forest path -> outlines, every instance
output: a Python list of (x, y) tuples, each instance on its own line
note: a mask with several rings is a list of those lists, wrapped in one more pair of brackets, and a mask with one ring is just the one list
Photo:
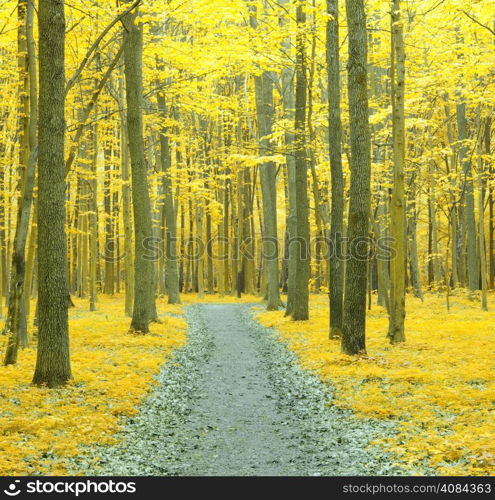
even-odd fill
[(191, 450), (187, 462), (201, 465), (201, 473), (205, 475), (279, 475), (296, 473), (293, 445), (288, 425), (288, 417), (277, 410), (276, 402), (278, 398), (269, 382), (257, 345), (251, 321), (246, 321), (241, 307), (237, 305), (204, 305), (199, 310), (200, 320), (212, 339), (211, 355), (200, 370), (201, 374), (195, 402), (187, 425), (193, 432), (203, 436)]
[(392, 466), (389, 457), (376, 447), (369, 447), (370, 440), (394, 431), (391, 424), (352, 417), (351, 413), (332, 406), (332, 387), (324, 384), (314, 375), (298, 367), (295, 355), (278, 339), (275, 332), (263, 327), (253, 320), (250, 306), (242, 304), (196, 304), (185, 309), (188, 326), (188, 342), (162, 369), (158, 377), (159, 384), (140, 409), (139, 415), (127, 422), (119, 446), (96, 449), (102, 467), (98, 469), (86, 468), (87, 473), (118, 475), (201, 475), (209, 476), (282, 475), (385, 475), (405, 473)]

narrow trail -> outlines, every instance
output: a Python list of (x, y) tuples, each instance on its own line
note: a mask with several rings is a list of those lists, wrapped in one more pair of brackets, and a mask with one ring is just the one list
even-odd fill
[(203, 437), (192, 451), (190, 459), (191, 463), (201, 462), (203, 457), (210, 457), (210, 461), (205, 463), (203, 474), (208, 475), (237, 474), (242, 475), (255, 474), (277, 475), (297, 472), (295, 467), (290, 466), (294, 459), (294, 453), (286, 418), (277, 410), (276, 403), (277, 398), (264, 370), (262, 360), (255, 344), (255, 339), (249, 326), (240, 321), (239, 308), (225, 305), (206, 305), (201, 311), (205, 326), (212, 336), (213, 347), (210, 359), (201, 370), (202, 374), (197, 393), (199, 397), (192, 410), (187, 426), (191, 431), (203, 433)]
[(252, 319), (250, 307), (242, 304), (197, 304), (187, 308), (188, 344), (176, 352), (174, 359), (165, 364), (157, 378), (159, 384), (141, 407), (139, 415), (127, 421), (119, 445), (91, 451), (92, 456), (100, 456), (100, 468), (91, 467), (91, 456), (76, 464), (75, 470), (83, 470), (89, 474), (128, 475), (235, 476), (258, 475), (288, 476), (299, 475), (387, 475), (408, 473), (391, 465), (391, 459), (379, 448), (370, 446), (370, 441), (393, 432), (393, 426), (388, 423), (356, 418), (332, 405), (332, 388), (310, 373), (298, 367), (295, 355), (282, 343), (278, 341), (276, 333), (263, 327)]

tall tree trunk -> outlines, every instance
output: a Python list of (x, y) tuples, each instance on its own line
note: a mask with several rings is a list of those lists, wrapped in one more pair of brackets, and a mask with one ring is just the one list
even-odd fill
[[(19, 343), (26, 347), (28, 343), (26, 306), (26, 246), (29, 230), (29, 225), (35, 180), (35, 175), (37, 159), (37, 116), (38, 110), (35, 54), (33, 32), (34, 0), (20, 1), (18, 6), (19, 20), (19, 49), (23, 53), (19, 55), (20, 105), (21, 120), (20, 135), (20, 193), (18, 201), (17, 222), (14, 239), (9, 292), (8, 313), (5, 325), (5, 331), (8, 336), (7, 346), (4, 359), (4, 365), (16, 364)], [(27, 292), (30, 296), (30, 286)]]
[(327, 0), (327, 10), (330, 17), (327, 23), (327, 59), (328, 81), (329, 129), (329, 146), (331, 177), (331, 200), (330, 259), (329, 295), (330, 307), (330, 338), (340, 338), (342, 334), (342, 324), (344, 281), (344, 261), (342, 253), (343, 224), (344, 210), (344, 182), (342, 164), (342, 148), (341, 141), (342, 131), (340, 97), (339, 32), (338, 7), (338, 0)]
[[(389, 315), (390, 305), (389, 290), (390, 286), (389, 271), (389, 256), (379, 252), (376, 257), (377, 263), (377, 277), (378, 285), (377, 298), (378, 304), (385, 308)], [(377, 244), (383, 241), (387, 238), (387, 205), (388, 193), (381, 192), (379, 197), (376, 218), (372, 218), (372, 224)]]
[(142, 60), (143, 38), (142, 25), (135, 22), (138, 14), (137, 10), (126, 15), (123, 20), (124, 24), (124, 40), (125, 46), (124, 53), (127, 109), (127, 122), (131, 168), (135, 242), (134, 257), (134, 297), (133, 314), (131, 322), (131, 331), (143, 333), (148, 333), (149, 325), (153, 312), (153, 303), (155, 299), (153, 285), (153, 263), (146, 254), (145, 243), (152, 238), (151, 204), (148, 190), (147, 171), (144, 150), (142, 111), (143, 88), (142, 83)]
[(65, 174), (64, 151), (65, 127), (64, 109), (65, 97), (64, 55), (65, 27), (64, 0), (40, 0), (38, 9), (39, 29), (39, 78), (40, 86), (38, 139), (39, 143), (38, 220), (38, 346), (36, 366), (33, 380), (34, 384), (55, 387), (65, 384), (71, 377), (69, 350), (68, 307), (67, 253), (65, 227)]
[(477, 263), (476, 240), (476, 230), (474, 208), (474, 190), (472, 174), (472, 167), (466, 142), (468, 138), (466, 114), (466, 103), (463, 102), (457, 105), (458, 138), (460, 143), (459, 150), (459, 161), (462, 168), (464, 187), (464, 210), (466, 234), (467, 252), (466, 271), (467, 269), (467, 283), (470, 291), (473, 292), (479, 289), (479, 276)]
[(480, 277), (481, 277), (481, 309), (484, 311), (488, 311), (487, 295), (487, 270), (486, 261), (485, 238), (484, 215), (485, 206), (484, 205), (483, 169), (483, 160), (482, 156), (483, 152), (483, 140), (481, 131), (482, 127), (481, 112), (481, 104), (478, 104), (476, 122), (478, 133), (477, 150), (478, 196), (478, 207), (479, 227), (478, 231), (479, 241)]
[(441, 286), (442, 282), (439, 245), (438, 225), (437, 218), (436, 185), (436, 172), (435, 165), (431, 159), (428, 166), (429, 191), (428, 202), (430, 233), (429, 237), (431, 241), (429, 251), (429, 261), (431, 264), (433, 287), (434, 290), (441, 291)]
[(112, 211), (112, 167), (111, 165), (113, 156), (110, 145), (105, 149), (104, 160), (104, 174), (105, 172), (103, 193), (104, 195), (104, 210), (105, 222), (104, 226), (105, 234), (105, 250), (103, 254), (104, 258), (104, 293), (110, 295), (114, 295), (114, 272), (115, 250), (114, 229)]
[(342, 348), (344, 353), (353, 355), (366, 352), (365, 339), (366, 293), (367, 285), (367, 263), (369, 251), (368, 241), (369, 237), (371, 153), (369, 122), (367, 78), (367, 36), (364, 0), (346, 0), (346, 9), (349, 31), (348, 91), (349, 95), (351, 166), (349, 213), (347, 237), (348, 243), (348, 258), (345, 274), (345, 288), (342, 329)]
[(197, 248), (195, 254), (197, 257), (197, 289), (199, 298), (203, 298), (205, 294), (204, 279), (204, 253), (203, 226), (204, 208), (200, 201), (196, 203), (195, 215), (196, 213), (196, 242)]
[(98, 209), (97, 192), (98, 188), (97, 181), (98, 151), (98, 136), (97, 123), (90, 128), (90, 139), (92, 146), (92, 156), (90, 188), (91, 193), (89, 205), (91, 210), (89, 220), (89, 251), (90, 255), (89, 270), (89, 307), (90, 311), (96, 311), (97, 293), (98, 242), (98, 220), (97, 213)]
[[(494, 236), (494, 207), (493, 186), (487, 182), (489, 215), (488, 228), (488, 238), (489, 242), (488, 245), (489, 283), (489, 288), (492, 289), (495, 287), (495, 258), (494, 251), (495, 253)], [(491, 153), (491, 125), (492, 119), (488, 116), (485, 123), (485, 153), (490, 156)], [(493, 175), (493, 166), (491, 162), (490, 163), (488, 172), (491, 179)]]
[(309, 319), (309, 290), (310, 256), (309, 248), (310, 240), (307, 167), (306, 154), (306, 103), (307, 99), (306, 48), (305, 34), (306, 18), (304, 0), (298, 0), (296, 15), (297, 28), (296, 51), (296, 83), (295, 106), (295, 165), (296, 197), (297, 245), (295, 291), (292, 312), (292, 319), (299, 321)]
[(405, 341), (404, 325), (405, 315), (405, 272), (406, 268), (405, 247), (405, 204), (404, 181), (405, 141), (405, 117), (404, 108), (405, 86), (405, 60), (403, 30), (400, 9), (400, 0), (393, 0), (391, 18), (392, 48), (391, 52), (392, 66), (391, 71), (392, 79), (391, 88), (393, 123), (393, 186), (391, 204), (391, 236), (396, 254), (391, 259), (390, 288), (390, 309), (388, 338), (393, 345)]
[[(164, 207), (166, 234), (166, 279), (169, 304), (177, 304), (181, 303), (179, 291), (179, 275), (177, 261), (177, 236), (176, 209), (173, 196), (171, 173), (171, 157), (168, 132), (164, 127), (160, 134), (161, 163), (163, 175)], [(166, 104), (164, 94), (160, 93), (158, 96), (158, 107), (165, 118)]]
[(446, 122), (447, 122), (447, 136), (451, 149), (450, 162), (447, 163), (447, 169), (451, 179), (449, 192), (449, 196), (451, 201), (450, 216), (451, 248), (451, 266), (452, 284), (453, 288), (457, 288), (459, 283), (457, 242), (458, 238), (457, 232), (458, 230), (458, 219), (456, 187), (456, 148), (452, 128), (450, 121), (450, 110), (449, 106), (448, 95), (444, 94)]
[(417, 219), (418, 217), (416, 205), (416, 196), (417, 192), (415, 176), (414, 172), (411, 180), (411, 184), (409, 188), (408, 201), (408, 208), (409, 216), (407, 222), (407, 239), (409, 247), (408, 250), (411, 285), (413, 289), (414, 296), (423, 300), (423, 295), (422, 291), (418, 258), (417, 233)]
[[(280, 304), (279, 285), (278, 258), (277, 213), (276, 202), (276, 171), (274, 161), (263, 162), (260, 168), (260, 173), (263, 209), (263, 268), (266, 272), (267, 284), (267, 310), (277, 310)], [(273, 94), (273, 81), (276, 75), (265, 72), (260, 76), (255, 76), (256, 101), (258, 120), (259, 150), (261, 156), (267, 157), (273, 154), (273, 146), (269, 137), (273, 132), (274, 113)]]
[(213, 253), (212, 227), (210, 208), (209, 203), (206, 212), (206, 245), (205, 245), (207, 264), (207, 286), (208, 294), (214, 294), (214, 276)]
[[(123, 184), (122, 185), (122, 211), (124, 235), (124, 260), (125, 282), (125, 311), (127, 316), (132, 317), (134, 298), (134, 280), (133, 251), (132, 238), (133, 240), (131, 201), (128, 137), (126, 118), (126, 112), (122, 109), (120, 119), (121, 127), (121, 172)], [(123, 109), (125, 100), (124, 80), (120, 79), (120, 92), (121, 108)]]
[[(297, 217), (296, 194), (296, 176), (294, 146), (295, 138), (294, 130), (289, 129), (285, 131), (285, 139), (287, 174), (287, 189), (288, 207), (286, 223), (287, 282), (287, 297), (286, 316), (292, 315), (295, 292), (297, 267)], [(294, 123), (295, 119), (295, 111), (294, 72), (292, 68), (283, 68), (281, 77), (282, 81), (284, 117), (287, 123)], [(290, 50), (290, 40), (284, 43), (285, 50)]]

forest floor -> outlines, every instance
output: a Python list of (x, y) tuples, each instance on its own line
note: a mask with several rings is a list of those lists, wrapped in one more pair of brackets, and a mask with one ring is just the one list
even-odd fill
[[(383, 421), (353, 418), (351, 411), (339, 409), (332, 405), (332, 389), (313, 374), (298, 367), (294, 354), (278, 341), (276, 333), (261, 326), (253, 320), (250, 306), (243, 304), (198, 304), (187, 307), (188, 342), (162, 370), (152, 396), (142, 405), (140, 414), (128, 421), (117, 446), (97, 449), (100, 464), (85, 473), (116, 475), (381, 475), (405, 473), (403, 469), (393, 465), (388, 454), (369, 444), (372, 439), (393, 433), (393, 427)], [(84, 464), (74, 462), (78, 469)]]
[[(132, 474), (183, 475), (269, 474), (280, 475), (415, 474), (438, 475), (492, 475), (495, 464), (494, 428), (495, 370), (492, 344), (495, 333), (495, 311), (480, 311), (480, 304), (459, 290), (451, 298), (448, 312), (443, 295), (428, 294), (423, 301), (407, 296), (406, 344), (391, 347), (386, 339), (387, 315), (384, 309), (373, 304), (367, 316), (367, 356), (351, 357), (341, 354), (339, 340), (328, 340), (328, 296), (311, 295), (309, 322), (296, 322), (284, 317), (283, 311), (267, 312), (257, 296), (245, 296), (241, 299), (231, 297), (184, 295), (182, 306), (170, 306), (162, 299), (157, 302), (161, 323), (152, 325), (151, 335), (130, 335), (122, 296), (100, 297), (96, 312), (87, 311), (87, 300), (75, 299), (76, 308), (70, 310), (71, 355), (74, 380), (62, 390), (39, 389), (30, 385), (35, 361), (35, 338), (31, 347), (20, 352), (17, 366), (0, 367), (0, 475)], [(495, 294), (489, 294), (489, 305), (495, 304)]]
[[(125, 315), (123, 296), (99, 296), (97, 311), (89, 312), (87, 300), (73, 299), (77, 307), (70, 309), (70, 341), (73, 381), (62, 389), (37, 388), (31, 385), (36, 357), (36, 338), (31, 338), (30, 347), (19, 352), (18, 363), (14, 366), (0, 366), (0, 475), (66, 475), (72, 459), (80, 455), (82, 447), (91, 447), (99, 443), (116, 443), (114, 436), (121, 429), (123, 420), (136, 414), (140, 404), (155, 382), (154, 376), (173, 351), (186, 343), (186, 325), (182, 317), (169, 313), (173, 309), (163, 301), (158, 302), (158, 313), (163, 322), (151, 325), (151, 333), (145, 336), (128, 334), (130, 319)], [(31, 305), (33, 312), (35, 307), (34, 300)], [(3, 360), (3, 348), (0, 354)]]
[(309, 321), (302, 323), (292, 321), (278, 312), (269, 312), (259, 309), (257, 318), (263, 325), (277, 329), (282, 338), (297, 355), (301, 366), (335, 387), (334, 404), (341, 408), (352, 410), (359, 418), (372, 418), (396, 423), (396, 433), (390, 436), (382, 436), (376, 443), (393, 453), (395, 460), (418, 472), (424, 470), (437, 475), (493, 475), (495, 468), (495, 360), (492, 341), (495, 337), (495, 294), (489, 294), (489, 311), (481, 311), (479, 300), (470, 300), (466, 290), (456, 290), (450, 298), (450, 311), (446, 305), (445, 294), (428, 293), (423, 301), (408, 295), (406, 307), (406, 343), (391, 347), (387, 339), (388, 317), (385, 309), (375, 304), (376, 296), (367, 315), (367, 356), (350, 357), (341, 353), (340, 340), (328, 340), (329, 323), (328, 298), (323, 295), (311, 295)]

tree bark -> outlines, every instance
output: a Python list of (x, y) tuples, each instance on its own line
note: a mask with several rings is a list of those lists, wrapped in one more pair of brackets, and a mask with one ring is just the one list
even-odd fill
[[(134, 298), (134, 284), (133, 247), (132, 242), (133, 238), (132, 223), (131, 196), (128, 139), (126, 112), (122, 109), (120, 118), (121, 126), (121, 172), (123, 184), (122, 185), (122, 211), (124, 235), (124, 259), (125, 281), (125, 311), (128, 317), (132, 317)], [(121, 108), (123, 109), (125, 100), (125, 92), (123, 80), (121, 78), (120, 83)]]
[(405, 218), (404, 171), (405, 153), (405, 115), (404, 108), (405, 86), (405, 58), (403, 34), (403, 28), (400, 10), (400, 0), (393, 0), (391, 19), (392, 47), (391, 54), (392, 64), (391, 73), (392, 77), (391, 92), (393, 123), (393, 185), (391, 203), (391, 236), (396, 254), (391, 258), (390, 289), (390, 308), (388, 338), (392, 344), (405, 342), (404, 322), (405, 318), (405, 272), (406, 268), (405, 245), (406, 241)]
[(484, 311), (488, 311), (487, 293), (487, 268), (486, 261), (485, 238), (484, 215), (485, 208), (484, 203), (483, 170), (483, 160), (482, 156), (483, 152), (483, 141), (481, 131), (482, 127), (481, 112), (481, 104), (478, 104), (476, 123), (478, 132), (477, 153), (477, 170), (478, 176), (477, 180), (478, 186), (478, 206), (479, 228), (478, 230), (479, 242), (480, 278), (481, 284), (481, 309)]
[[(23, 0), (18, 4), (19, 22), (19, 50), (20, 110), (21, 116), (20, 139), (20, 193), (18, 201), (17, 223), (14, 237), (8, 305), (8, 313), (5, 325), (5, 331), (8, 336), (7, 345), (4, 360), (5, 365), (16, 364), (19, 343), (26, 347), (28, 343), (26, 303), (26, 249), (34, 187), (37, 159), (37, 120), (38, 106), (35, 53), (33, 32), (34, 0)], [(27, 292), (30, 296), (30, 288)]]
[(133, 314), (131, 322), (131, 331), (142, 333), (149, 333), (149, 321), (152, 320), (154, 296), (153, 281), (153, 265), (150, 256), (146, 254), (145, 243), (151, 240), (152, 234), (151, 204), (148, 190), (147, 171), (144, 149), (142, 114), (143, 85), (142, 78), (142, 60), (143, 38), (142, 25), (135, 22), (138, 15), (137, 10), (123, 17), (124, 28), (124, 52), (127, 110), (127, 122), (131, 169), (135, 243), (134, 254), (134, 295)]
[(65, 29), (64, 0), (40, 0), (38, 9), (39, 29), (39, 78), (40, 86), (38, 139), (39, 143), (38, 227), (38, 292), (38, 351), (33, 384), (54, 387), (64, 385), (71, 377), (69, 350), (67, 256), (65, 225), (65, 174), (64, 151), (65, 128), (64, 107), (65, 100), (64, 53)]
[[(177, 261), (177, 240), (176, 209), (173, 196), (171, 173), (171, 157), (168, 132), (163, 126), (160, 135), (160, 139), (161, 163), (163, 175), (164, 209), (166, 236), (165, 246), (166, 252), (166, 279), (169, 304), (180, 304), (179, 283), (179, 275)], [(165, 118), (166, 104), (164, 94), (161, 93), (157, 96), (159, 109)]]
[(310, 240), (308, 190), (306, 147), (306, 105), (307, 101), (306, 48), (305, 36), (306, 16), (304, 9), (304, 0), (298, 0), (296, 15), (297, 28), (296, 49), (296, 82), (295, 105), (295, 155), (296, 231), (297, 236), (296, 241), (296, 269), (295, 288), (292, 312), (292, 319), (298, 321), (309, 319), (309, 289), (310, 255), (309, 248)]
[(329, 294), (330, 308), (330, 338), (340, 338), (342, 334), (342, 324), (344, 281), (344, 270), (345, 264), (342, 249), (344, 206), (344, 182), (342, 164), (342, 132), (340, 96), (339, 32), (338, 0), (327, 0), (327, 10), (330, 17), (327, 23), (327, 59), (328, 81), (329, 129), (329, 147), (331, 178), (331, 199), (330, 260)]
[[(277, 209), (276, 204), (276, 169), (273, 160), (260, 165), (260, 172), (263, 212), (263, 268), (266, 272), (267, 282), (267, 310), (277, 310), (280, 305), (278, 261)], [(273, 154), (273, 146), (269, 137), (273, 132), (274, 113), (273, 94), (273, 81), (276, 75), (265, 72), (260, 76), (255, 76), (256, 103), (258, 119), (258, 139), (260, 155), (265, 157)]]
[(349, 46), (348, 79), (349, 107), (350, 121), (351, 171), (349, 213), (347, 237), (348, 243), (348, 258), (345, 274), (345, 289), (343, 315), (342, 348), (344, 353), (352, 355), (366, 353), (365, 336), (366, 294), (367, 284), (367, 263), (369, 252), (370, 178), (371, 161), (367, 79), (367, 36), (364, 0), (346, 0), (346, 10), (349, 30), (348, 41)]
[(476, 240), (476, 229), (474, 209), (474, 190), (472, 168), (471, 161), (469, 157), (468, 150), (466, 142), (468, 138), (466, 114), (466, 103), (463, 102), (457, 105), (458, 138), (460, 143), (459, 150), (459, 161), (462, 168), (464, 187), (464, 212), (466, 233), (467, 253), (466, 269), (467, 273), (467, 282), (469, 290), (473, 292), (479, 289), (479, 276), (477, 263)]

